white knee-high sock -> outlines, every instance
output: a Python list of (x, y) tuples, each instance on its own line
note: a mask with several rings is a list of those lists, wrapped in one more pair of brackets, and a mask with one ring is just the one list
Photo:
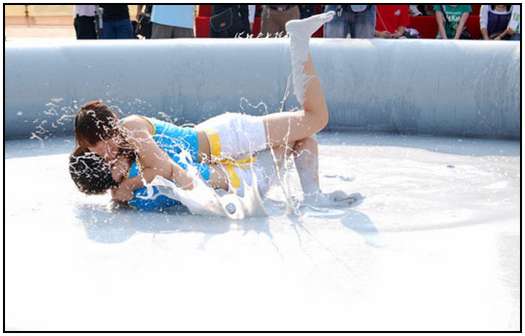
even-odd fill
[(300, 20), (292, 20), (286, 23), (286, 30), (290, 37), (290, 48), (292, 71), (292, 76), (294, 89), (294, 93), (301, 106), (304, 104), (304, 98), (307, 81), (309, 80), (308, 76), (304, 73), (304, 65), (308, 59), (309, 51), (309, 43), (311, 35), (321, 27), (325, 23), (331, 21), (335, 14), (335, 12), (332, 11), (312, 16), (308, 18)]

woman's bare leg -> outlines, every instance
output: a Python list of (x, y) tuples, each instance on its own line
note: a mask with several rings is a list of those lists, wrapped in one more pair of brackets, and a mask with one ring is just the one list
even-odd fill
[(293, 149), (294, 161), (300, 181), (303, 193), (306, 195), (320, 192), (319, 175), (318, 145), (318, 144), (314, 137), (309, 137), (295, 142)]
[(292, 59), (292, 76), (294, 84), (294, 92), (298, 100), (302, 105), (303, 111), (275, 113), (263, 117), (264, 119), (269, 148), (307, 138), (323, 129), (327, 125), (329, 117), (325, 97), (315, 70), (309, 50), (309, 44), (310, 36), (320, 27), (333, 18), (333, 11), (313, 16), (303, 20), (293, 20), (287, 23), (286, 27), (290, 37), (290, 51)]
[(304, 73), (310, 77), (305, 89), (305, 96), (303, 110), (292, 112), (275, 113), (264, 116), (265, 125), (268, 143), (269, 147), (274, 147), (278, 145), (293, 142), (310, 137), (321, 130), (327, 125), (329, 117), (325, 99), (319, 80), (316, 76), (311, 57), (309, 55), (307, 63), (304, 66)]
[(358, 194), (348, 194), (341, 190), (337, 190), (327, 193), (323, 193), (320, 188), (319, 173), (318, 142), (312, 137), (297, 141), (293, 146), (293, 151), (295, 166), (297, 170), (303, 192), (304, 202), (311, 205), (324, 207), (327, 206), (345, 206), (362, 197)]
[[(328, 121), (328, 112), (324, 94), (314, 68), (309, 49), (310, 36), (321, 26), (332, 19), (334, 12), (329, 12), (301, 20), (292, 20), (287, 23), (286, 28), (290, 36), (290, 50), (292, 65), (292, 73), (294, 92), (303, 109), (296, 112), (283, 112), (257, 117), (246, 117), (232, 120), (238, 116), (232, 115), (227, 116), (223, 115), (212, 118), (196, 126), (199, 133), (199, 155), (200, 159), (211, 156), (210, 134), (205, 134), (207, 128), (214, 130), (220, 134), (228, 131), (239, 132), (239, 137), (236, 144), (228, 143), (224, 146), (215, 146), (222, 156), (231, 157), (240, 157), (244, 155), (283, 145), (307, 138), (323, 129)], [(248, 134), (240, 134), (242, 132), (252, 132)]]

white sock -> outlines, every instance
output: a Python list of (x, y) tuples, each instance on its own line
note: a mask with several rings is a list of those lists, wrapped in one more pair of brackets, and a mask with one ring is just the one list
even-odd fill
[(321, 26), (330, 21), (331, 21), (335, 14), (334, 10), (329, 12), (323, 13), (299, 20), (291, 20), (287, 22), (285, 27), (287, 32), (291, 38), (303, 38), (309, 39), (311, 35), (317, 31)]
[(286, 23), (286, 30), (290, 37), (290, 49), (292, 69), (292, 74), (294, 93), (301, 106), (304, 106), (304, 97), (306, 84), (309, 79), (304, 73), (304, 65), (308, 59), (309, 49), (309, 42), (311, 35), (321, 27), (325, 23), (331, 21), (335, 14), (336, 13), (332, 11), (312, 16), (308, 18), (300, 20), (291, 20)]

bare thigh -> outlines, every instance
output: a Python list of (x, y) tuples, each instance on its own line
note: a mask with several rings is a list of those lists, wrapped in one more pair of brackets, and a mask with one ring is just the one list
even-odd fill
[(265, 126), (268, 144), (269, 147), (274, 147), (288, 144), (292, 144), (299, 140), (311, 137), (325, 127), (326, 121), (314, 114), (305, 112), (301, 110), (302, 111), (276, 113), (262, 116)]

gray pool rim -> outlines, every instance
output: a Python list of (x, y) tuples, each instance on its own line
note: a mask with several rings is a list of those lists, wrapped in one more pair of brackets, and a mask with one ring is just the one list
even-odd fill
[[(196, 123), (226, 111), (239, 111), (256, 115), (299, 107), (290, 89), (290, 57), (287, 39), (180, 39), (176, 40), (72, 41), (41, 42), (33, 41), (5, 43), (5, 139), (28, 138), (35, 134), (44, 137), (73, 134), (73, 114), (85, 101), (101, 99), (118, 109), (121, 115), (138, 114), (169, 119), (181, 123)], [(329, 130), (356, 130), (431, 135), (520, 139), (520, 42), (411, 40), (399, 41), (344, 39), (313, 39), (311, 43), (312, 54), (325, 94), (330, 113)]]

